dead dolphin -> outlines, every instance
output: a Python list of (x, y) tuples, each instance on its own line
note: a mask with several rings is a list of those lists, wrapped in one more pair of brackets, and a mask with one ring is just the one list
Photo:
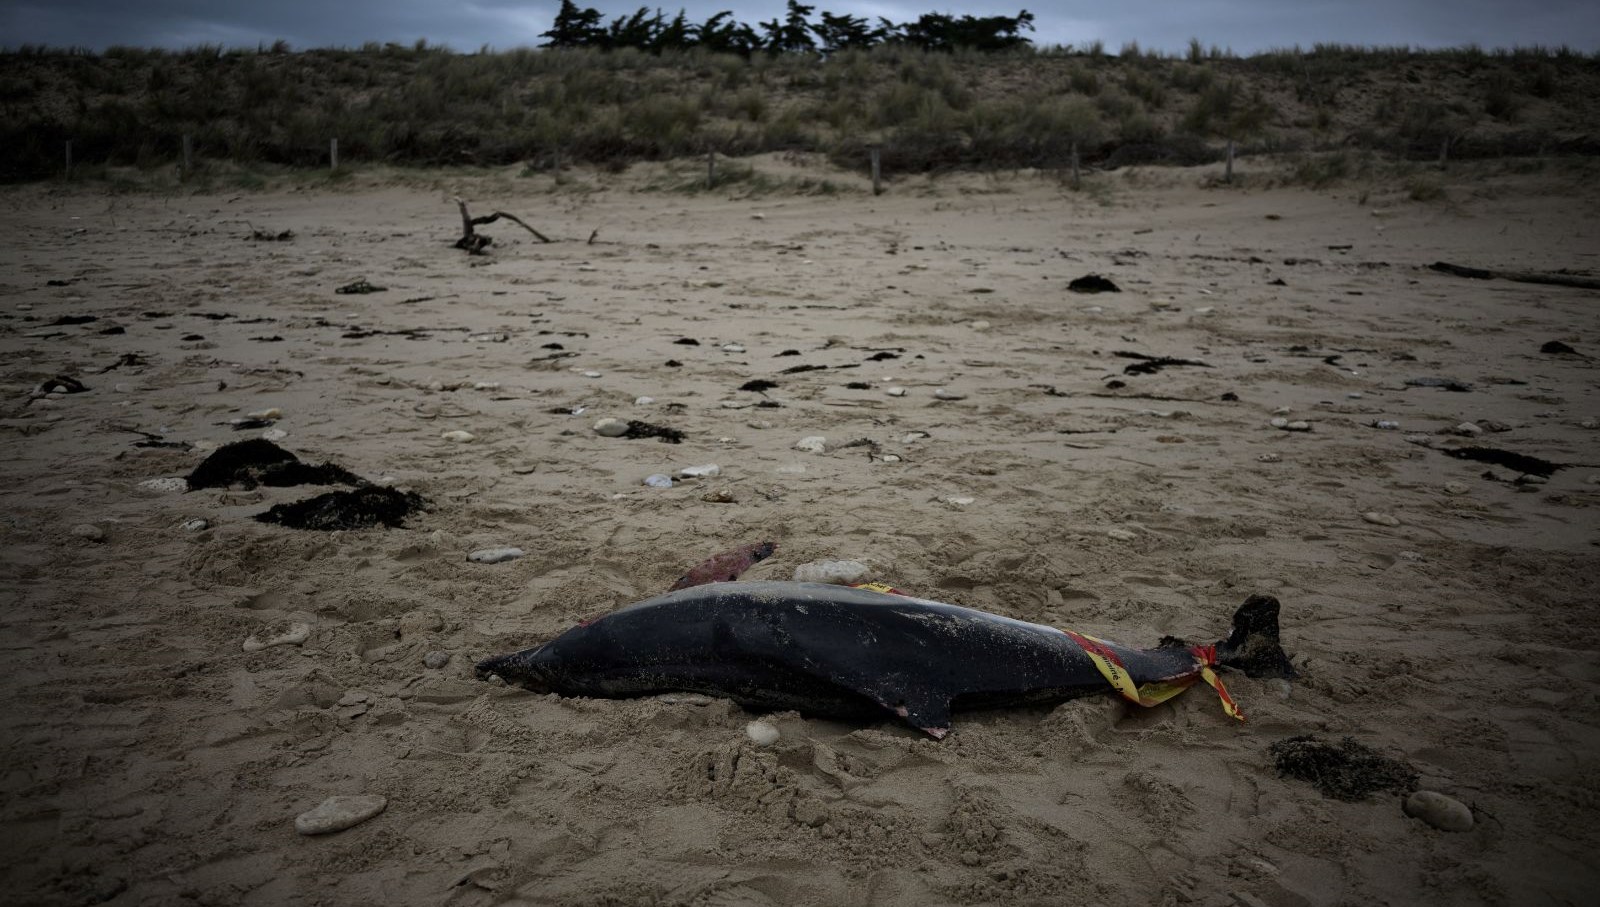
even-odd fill
[(1231, 635), (1211, 646), (1192, 646), (1170, 638), (1154, 649), (1137, 649), (955, 605), (821, 583), (749, 582), (698, 586), (649, 599), (571, 629), (546, 644), (478, 663), (479, 677), (496, 676), (534, 691), (618, 699), (674, 690), (724, 696), (751, 710), (796, 710), (812, 716), (866, 721), (893, 715), (939, 739), (950, 730), (952, 710), (1047, 703), (1114, 690), (1147, 706), (1164, 700), (1202, 678), (1216, 686), (1229, 712), (1239, 718), (1211, 666), (1237, 667), (1251, 676), (1292, 676), (1292, 669), (1279, 643), (1277, 599), (1253, 595), (1234, 614)]

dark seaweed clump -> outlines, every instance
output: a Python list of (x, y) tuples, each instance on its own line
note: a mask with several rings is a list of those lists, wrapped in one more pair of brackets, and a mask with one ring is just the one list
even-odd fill
[(1379, 790), (1411, 791), (1417, 787), (1418, 773), (1408, 764), (1385, 756), (1347, 736), (1338, 744), (1329, 743), (1314, 735), (1302, 735), (1273, 742), (1269, 748), (1279, 775), (1314, 784), (1325, 796), (1346, 801), (1358, 801)]
[(300, 461), (296, 455), (265, 439), (250, 439), (222, 446), (202, 461), (187, 478), (190, 489), (240, 487), (247, 490), (262, 485), (272, 487), (288, 487), (306, 484), (324, 485), (333, 484), (366, 485), (366, 479), (330, 462), (316, 467)]
[(321, 531), (360, 529), (381, 525), (393, 528), (402, 527), (405, 517), (425, 507), (425, 499), (413, 492), (403, 492), (387, 487), (368, 486), (349, 491), (330, 492), (300, 502), (276, 505), (256, 517), (258, 521), (283, 525), (292, 528)]

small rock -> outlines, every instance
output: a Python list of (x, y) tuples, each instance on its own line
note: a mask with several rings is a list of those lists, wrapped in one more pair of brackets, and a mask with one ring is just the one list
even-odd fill
[(509, 339), (507, 334), (499, 332), (483, 332), (470, 334), (466, 338), (468, 342), (490, 342), (501, 343), (505, 342)]
[(746, 348), (742, 345), (737, 343), (728, 343), (721, 346), (720, 349), (725, 352), (737, 354), (747, 352)]
[(644, 479), (643, 484), (650, 487), (659, 488), (669, 488), (673, 486), (673, 481), (670, 476), (663, 474), (652, 474)]
[(1387, 420), (1377, 420), (1370, 424), (1375, 428), (1382, 430), (1397, 430), (1401, 427), (1399, 421)]
[(1290, 420), (1282, 417), (1275, 417), (1268, 422), (1272, 427), (1282, 429), (1287, 428)]
[(92, 542), (103, 542), (105, 539), (104, 531), (97, 526), (91, 524), (85, 523), (73, 526), (69, 531), (74, 536)]
[(958, 507), (963, 507), (974, 503), (976, 499), (970, 496), (948, 496), (940, 499), (940, 500), (947, 504)]
[(1111, 538), (1123, 541), (1130, 541), (1138, 538), (1137, 533), (1129, 530), (1118, 528), (1107, 530), (1107, 535)]
[(746, 423), (747, 427), (756, 430), (767, 430), (774, 427), (774, 423), (768, 420), (753, 420)]
[(635, 401), (635, 406), (645, 406), (653, 404), (655, 401), (653, 397), (647, 396), (638, 396)]
[(1308, 432), (1312, 429), (1309, 422), (1297, 420), (1288, 422), (1283, 428), (1288, 431), (1299, 432)]
[(492, 391), (500, 389), (501, 385), (500, 382), (486, 381), (482, 381), (473, 383), (473, 389), (480, 391)]
[(441, 439), (455, 443), (467, 443), (475, 440), (476, 436), (469, 432), (462, 430), (453, 430), (442, 433)]
[(880, 462), (889, 463), (898, 463), (903, 460), (900, 456), (893, 454), (886, 454), (879, 457)]
[(185, 522), (180, 525), (180, 528), (186, 531), (195, 532), (202, 531), (210, 527), (209, 521), (202, 518), (197, 518)]
[(1401, 521), (1392, 515), (1374, 511), (1369, 511), (1361, 514), (1362, 518), (1367, 522), (1383, 526), (1394, 527), (1401, 525)]
[(891, 386), (886, 389), (886, 393), (891, 396), (897, 397), (901, 397), (905, 396), (907, 392), (906, 388), (898, 386)]
[(1600, 427), (1600, 421), (1592, 417), (1582, 419), (1578, 424), (1579, 427), (1591, 430)]
[(490, 548), (473, 551), (468, 556), (469, 561), (486, 564), (492, 564), (510, 561), (526, 556), (524, 550), (517, 547), (501, 547), (499, 548)]
[(1346, 394), (1347, 399), (1351, 399), (1354, 400), (1363, 399), (1364, 395), (1360, 392), (1350, 392)]
[(1453, 428), (1453, 433), (1464, 436), (1473, 437), (1482, 434), (1483, 430), (1480, 426), (1471, 422), (1464, 422), (1457, 425)]
[(253, 420), (274, 420), (282, 418), (282, 412), (280, 408), (273, 407), (246, 413), (246, 418)]
[(310, 625), (306, 623), (294, 623), (282, 634), (263, 640), (255, 635), (249, 636), (242, 645), (243, 652), (254, 652), (267, 648), (282, 645), (301, 645), (309, 638), (311, 631)]
[(979, 319), (968, 323), (968, 327), (975, 331), (985, 331), (991, 328), (991, 323), (986, 320)]
[(446, 666), (451, 659), (450, 653), (437, 650), (428, 652), (424, 655), (423, 660), (424, 666), (430, 669), (440, 669)]
[(779, 730), (775, 725), (763, 720), (756, 720), (748, 723), (745, 729), (747, 737), (756, 745), (760, 747), (767, 747), (779, 741), (781, 735)]
[(865, 578), (871, 570), (867, 564), (853, 560), (825, 560), (811, 562), (797, 566), (794, 572), (794, 582), (815, 582), (845, 585), (857, 582)]
[(1424, 560), (1424, 556), (1420, 553), (1415, 551), (1405, 550), (1397, 553), (1397, 557), (1402, 560), (1410, 562), (1420, 562)]
[(627, 433), (628, 429), (627, 424), (624, 420), (608, 417), (600, 419), (594, 423), (593, 430), (598, 434), (604, 437), (619, 437)]
[(330, 796), (315, 808), (300, 815), (294, 820), (297, 833), (308, 836), (332, 833), (349, 828), (375, 817), (384, 811), (387, 805), (387, 799), (381, 796), (359, 795), (357, 796)]
[(678, 471), (678, 475), (683, 478), (711, 478), (719, 476), (722, 470), (719, 464), (705, 464), (696, 466), (684, 467)]
[(1458, 482), (1449, 482), (1444, 485), (1444, 491), (1449, 494), (1454, 495), (1462, 495), (1468, 493), (1470, 489), (1466, 484)]
[(145, 480), (138, 483), (139, 487), (154, 491), (170, 493), (177, 492), (186, 492), (189, 488), (187, 480), (181, 477), (171, 477), (167, 478), (158, 478)]
[(592, 370), (587, 370), (582, 373), (584, 377), (593, 379), (603, 377), (600, 372)]
[(736, 503), (737, 500), (731, 492), (724, 490), (718, 490), (705, 493), (700, 500), (710, 503)]
[(1258, 456), (1257, 461), (1265, 463), (1276, 463), (1281, 462), (1281, 456), (1275, 453), (1266, 453)]
[(1467, 832), (1474, 826), (1474, 817), (1470, 808), (1456, 799), (1437, 792), (1423, 790), (1411, 794), (1402, 805), (1406, 815), (1417, 818), (1438, 829), (1451, 832)]
[(1273, 409), (1273, 414), (1279, 416), (1286, 416), (1292, 412), (1291, 408), (1286, 406), (1281, 406)]
[(1506, 432), (1512, 430), (1512, 425), (1494, 420), (1478, 420), (1477, 425), (1486, 431), (1493, 432)]
[(266, 441), (275, 442), (282, 440), (288, 436), (288, 432), (282, 429), (274, 428), (262, 433), (261, 438)]
[(808, 436), (803, 438), (794, 445), (795, 449), (812, 453), (819, 454), (825, 452), (826, 448), (826, 438), (823, 436)]
[(955, 401), (966, 399), (966, 395), (950, 391), (944, 388), (939, 388), (934, 390), (934, 396), (941, 400)]
[(931, 437), (929, 433), (922, 431), (913, 431), (907, 433), (900, 438), (900, 443), (909, 445), (914, 443), (919, 440), (925, 439)]

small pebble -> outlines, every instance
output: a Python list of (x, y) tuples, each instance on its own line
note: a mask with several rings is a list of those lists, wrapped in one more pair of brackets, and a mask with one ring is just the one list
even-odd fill
[(1474, 817), (1470, 808), (1457, 800), (1438, 792), (1425, 790), (1412, 793), (1402, 805), (1406, 815), (1417, 818), (1438, 829), (1451, 832), (1467, 832), (1474, 826)]
[(1270, 420), (1269, 424), (1273, 427), (1281, 429), (1287, 428), (1289, 421), (1287, 418), (1280, 417), (1276, 417)]
[(1372, 423), (1372, 427), (1383, 430), (1397, 430), (1401, 427), (1399, 422), (1391, 420), (1378, 420)]
[(902, 459), (900, 456), (892, 454), (885, 454), (878, 458), (885, 463), (899, 463)]
[(944, 503), (959, 507), (967, 506), (975, 502), (975, 498), (968, 496), (948, 496), (941, 499)]
[(905, 396), (907, 392), (906, 388), (898, 386), (891, 386), (886, 389), (886, 393), (891, 396), (900, 397)]
[(430, 669), (440, 669), (446, 666), (451, 659), (450, 653), (437, 650), (426, 653), (423, 659), (424, 666)]
[(179, 527), (185, 531), (194, 532), (202, 531), (210, 527), (209, 521), (202, 518), (197, 518), (184, 522)]
[(1107, 530), (1107, 535), (1114, 539), (1124, 541), (1130, 541), (1138, 538), (1137, 533), (1129, 530), (1118, 528)]
[(157, 478), (142, 481), (138, 483), (139, 487), (161, 492), (187, 492), (189, 487), (187, 480), (181, 477)]
[(654, 403), (655, 401), (653, 397), (647, 396), (640, 396), (634, 401), (636, 406), (646, 406)]
[(628, 427), (625, 421), (615, 418), (608, 417), (600, 419), (594, 423), (593, 430), (598, 434), (604, 437), (619, 437), (627, 433)]
[(1358, 399), (1362, 399), (1364, 395), (1360, 392), (1351, 392), (1346, 395), (1347, 399), (1351, 399), (1354, 400)]
[(1468, 493), (1470, 489), (1466, 484), (1458, 482), (1449, 482), (1444, 485), (1444, 491), (1449, 494), (1454, 495), (1462, 495)]
[(982, 319), (969, 322), (968, 326), (973, 330), (978, 331), (986, 331), (991, 327), (991, 323), (986, 320), (980, 320)]
[(1273, 414), (1279, 416), (1285, 416), (1292, 412), (1291, 408), (1286, 406), (1281, 406), (1273, 410)]
[(587, 370), (582, 373), (584, 377), (593, 379), (603, 377), (600, 372), (592, 370)]
[(311, 631), (310, 625), (305, 623), (294, 623), (283, 633), (263, 641), (256, 635), (249, 636), (242, 645), (243, 652), (254, 652), (267, 648), (282, 645), (301, 645), (309, 638)]
[(742, 353), (746, 352), (746, 348), (742, 345), (737, 343), (727, 343), (722, 346), (720, 350), (730, 353)]
[(274, 407), (261, 410), (253, 411), (246, 414), (246, 419), (257, 420), (274, 420), (282, 418), (282, 411), (278, 408)]
[(1288, 422), (1283, 428), (1288, 431), (1301, 432), (1308, 432), (1312, 429), (1309, 422), (1296, 420)]
[(1455, 426), (1453, 430), (1456, 434), (1464, 436), (1473, 437), (1482, 434), (1483, 429), (1476, 424), (1471, 422), (1464, 422)]
[(657, 488), (669, 488), (673, 486), (673, 481), (670, 476), (663, 474), (653, 474), (643, 479), (646, 486)]
[(501, 547), (499, 548), (490, 548), (473, 551), (468, 556), (469, 561), (486, 564), (492, 564), (506, 562), (526, 556), (524, 550), (516, 547)]
[(297, 833), (308, 836), (332, 833), (349, 828), (375, 817), (384, 811), (387, 805), (387, 799), (381, 796), (359, 795), (357, 796), (330, 796), (315, 808), (300, 815), (294, 820)]
[(1281, 456), (1275, 453), (1266, 453), (1258, 456), (1257, 461), (1265, 463), (1276, 463), (1281, 462)]
[(1578, 423), (1579, 427), (1586, 429), (1594, 429), (1600, 426), (1600, 421), (1591, 417), (1589, 418), (1584, 418)]
[(1362, 518), (1367, 522), (1383, 526), (1394, 527), (1401, 525), (1401, 521), (1392, 515), (1374, 511), (1369, 511), (1361, 514)]
[(735, 497), (732, 493), (725, 490), (718, 490), (705, 493), (702, 495), (701, 500), (709, 503), (736, 503), (737, 501)]
[(950, 391), (944, 388), (939, 388), (934, 391), (934, 396), (939, 399), (944, 400), (954, 401), (966, 399), (966, 395)]
[(453, 430), (442, 433), (441, 438), (444, 440), (456, 443), (467, 443), (475, 440), (476, 436), (469, 432), (462, 430)]
[(722, 471), (719, 464), (707, 464), (681, 468), (678, 473), (681, 478), (712, 478), (720, 475)]
[(103, 542), (105, 539), (105, 535), (102, 529), (92, 524), (83, 523), (73, 526), (69, 532), (74, 536), (92, 542)]
[(819, 454), (825, 452), (826, 448), (826, 438), (823, 436), (808, 436), (803, 438), (794, 445), (794, 449)]
[(266, 431), (261, 435), (262, 439), (267, 441), (274, 442), (282, 440), (288, 436), (288, 432), (282, 429), (274, 428)]
[(500, 389), (501, 385), (500, 382), (486, 381), (482, 381), (473, 383), (473, 389), (481, 391), (491, 391)]
[(760, 747), (767, 747), (777, 742), (781, 735), (779, 730), (775, 725), (763, 720), (756, 720), (748, 723), (745, 729), (747, 737), (756, 745)]
[(848, 584), (860, 581), (868, 575), (870, 568), (862, 562), (851, 560), (825, 560), (811, 562), (797, 566), (794, 572), (794, 582), (815, 582), (837, 584)]

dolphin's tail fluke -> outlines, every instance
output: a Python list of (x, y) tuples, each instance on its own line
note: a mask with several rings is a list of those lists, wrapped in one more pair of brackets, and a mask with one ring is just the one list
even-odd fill
[(1281, 647), (1279, 625), (1280, 603), (1276, 598), (1264, 595), (1251, 595), (1234, 614), (1232, 630), (1228, 638), (1217, 643), (1216, 652), (1219, 664), (1240, 669), (1251, 677), (1293, 677), (1295, 673), (1288, 656)]

